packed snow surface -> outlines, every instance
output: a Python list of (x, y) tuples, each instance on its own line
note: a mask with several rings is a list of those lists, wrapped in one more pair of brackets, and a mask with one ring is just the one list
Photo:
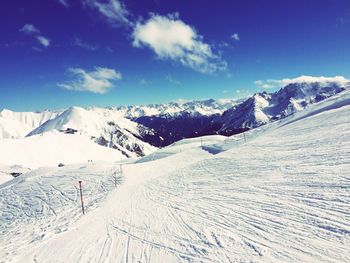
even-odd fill
[(14, 173), (14, 175), (24, 174), (28, 172), (30, 172), (31, 169), (27, 167), (19, 166), (21, 165), (8, 165), (0, 164), (0, 185), (4, 183), (13, 179), (14, 179), (15, 176), (13, 176)]
[(45, 166), (56, 166), (60, 163), (67, 164), (86, 162), (89, 160), (98, 161), (115, 161), (127, 158), (122, 153), (113, 149), (101, 146), (93, 142), (87, 136), (76, 134), (64, 134), (57, 131), (53, 131), (38, 135), (27, 137), (20, 139), (8, 139), (0, 140), (0, 164), (15, 165), (20, 165), (25, 167), (34, 168)]
[[(305, 110), (279, 121), (224, 140), (211, 137), (203, 137), (201, 142), (179, 143), (160, 150), (169, 155), (141, 162), (129, 160), (120, 167), (120, 163), (88, 163), (57, 168), (41, 168), (21, 177), (12, 180), (0, 186), (0, 262), (220, 262), (350, 262), (350, 149), (350, 92), (346, 91), (320, 103), (312, 105)], [(86, 210), (86, 215), (82, 216), (80, 210), (78, 180), (83, 181)]]
[(21, 138), (25, 136), (29, 133), (34, 129), (47, 121), (57, 116), (60, 113), (56, 112), (44, 111), (39, 113), (35, 112), (14, 112), (6, 109), (0, 110), (0, 139)]

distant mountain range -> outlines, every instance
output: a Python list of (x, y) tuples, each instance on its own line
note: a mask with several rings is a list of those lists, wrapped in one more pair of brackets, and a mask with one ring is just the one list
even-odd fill
[(313, 83), (294, 83), (288, 85), (276, 92), (269, 93), (265, 92), (257, 93), (247, 99), (231, 101), (229, 106), (226, 104), (219, 104), (212, 100), (204, 101), (202, 105), (212, 105), (206, 109), (204, 114), (199, 110), (192, 109), (201, 109), (196, 101), (192, 107), (190, 102), (186, 105), (190, 110), (185, 109), (182, 111), (174, 113), (165, 112), (155, 115), (145, 115), (132, 118), (132, 120), (147, 127), (152, 128), (154, 133), (163, 138), (163, 141), (148, 141), (156, 146), (168, 145), (180, 139), (205, 135), (219, 134), (229, 136), (266, 124), (272, 121), (278, 120), (303, 109), (310, 104), (315, 103), (338, 93), (350, 87), (350, 83), (342, 83), (328, 82), (324, 83), (318, 82)]
[(212, 100), (194, 101), (183, 103), (171, 103), (136, 106), (102, 108), (90, 107), (85, 109), (77, 107), (72, 107), (63, 111), (23, 112), (13, 112), (7, 109), (0, 111), (0, 139), (13, 139), (36, 135), (56, 130), (66, 133), (76, 133), (87, 136), (98, 144), (118, 150), (126, 157), (132, 157), (143, 156), (155, 150), (155, 147), (163, 147), (181, 139), (213, 134), (232, 135), (254, 128), (285, 117), (303, 109), (309, 105), (318, 102), (336, 94), (350, 87), (350, 83), (322, 82), (305, 83), (292, 83), (275, 92), (269, 93), (265, 92), (257, 93), (247, 99), (235, 100), (231, 99), (223, 100)]

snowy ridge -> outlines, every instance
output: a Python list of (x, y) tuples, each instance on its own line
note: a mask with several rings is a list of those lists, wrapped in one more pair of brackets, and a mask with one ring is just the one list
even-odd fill
[(113, 108), (122, 113), (126, 117), (130, 119), (134, 119), (145, 116), (160, 116), (165, 115), (177, 117), (185, 112), (189, 114), (194, 116), (201, 115), (207, 116), (216, 114), (220, 114), (234, 105), (238, 103), (239, 100), (235, 99), (223, 99), (219, 100), (210, 99), (206, 100), (198, 101), (182, 102), (175, 102), (160, 104), (153, 104), (136, 106), (125, 106)]
[(77, 130), (79, 134), (87, 135), (101, 145), (110, 147), (118, 150), (128, 157), (132, 157), (143, 156), (153, 151), (155, 148), (139, 139), (141, 136), (142, 127), (136, 123), (124, 118), (119, 112), (115, 112), (108, 109), (102, 109), (96, 108), (88, 110), (78, 107), (71, 107), (53, 119), (48, 121), (31, 132), (29, 136), (37, 134), (41, 134), (52, 130), (63, 131), (69, 129), (73, 129)]
[(32, 130), (36, 128), (48, 120), (56, 117), (60, 113), (58, 112), (45, 111), (41, 112), (14, 112), (6, 109), (0, 110), (0, 139), (15, 138), (22, 138), (32, 131)]
[[(168, 145), (184, 138), (190, 138), (199, 136), (219, 134), (229, 136), (278, 120), (302, 110), (309, 105), (334, 95), (350, 87), (349, 82), (340, 81), (331, 79), (323, 82), (311, 82), (311, 80), (302, 78), (298, 79), (299, 83), (290, 83), (279, 91), (270, 93), (264, 92), (255, 94), (249, 98), (233, 102), (230, 108), (221, 114), (203, 115), (203, 114), (184, 111), (174, 114), (162, 114), (153, 116), (141, 116), (133, 120), (154, 130), (156, 134), (164, 139), (161, 141), (152, 141), (153, 145), (160, 146)], [(301, 82), (303, 80), (308, 82)]]
[(222, 116), (216, 118), (214, 121), (221, 124), (220, 133), (228, 133), (237, 129), (244, 128), (254, 128), (285, 117), (304, 109), (309, 105), (323, 100), (345, 90), (350, 88), (350, 82), (300, 82), (298, 83), (292, 83), (288, 85), (276, 92), (270, 93), (264, 92), (256, 94), (242, 103), (224, 112)]
[[(350, 261), (350, 215), (349, 179), (350, 161), (350, 132), (349, 128), (350, 90), (346, 90), (328, 99), (310, 106), (305, 110), (270, 124), (246, 132), (246, 136), (238, 135), (227, 138), (210, 136), (176, 143), (153, 154), (156, 158), (137, 163), (123, 164), (123, 179), (118, 181), (118, 187), (113, 186), (113, 172), (120, 174), (119, 164), (98, 163), (65, 167), (61, 169), (40, 169), (0, 186), (0, 211), (7, 211), (0, 215), (0, 248), (0, 259), (5, 262), (224, 262), (330, 262), (341, 263)], [(86, 198), (87, 214), (83, 217), (80, 212), (78, 180), (83, 180)], [(211, 150), (216, 149), (215, 155)]]
[(181, 103), (177, 102), (139, 106), (102, 108), (92, 107), (85, 109), (77, 107), (73, 107), (61, 112), (23, 113), (15, 113), (4, 109), (0, 114), (0, 138), (22, 138), (26, 135), (40, 134), (52, 130), (76, 129), (81, 134), (87, 135), (94, 141), (101, 145), (116, 149), (121, 152), (127, 157), (137, 157), (146, 155), (154, 151), (156, 147), (164, 147), (184, 138), (191, 138), (206, 135), (212, 135), (219, 134), (229, 136), (281, 119), (304, 109), (312, 104), (332, 96), (350, 87), (348, 80), (335, 78), (318, 79), (306, 77), (301, 77), (294, 83), (289, 83), (288, 79), (283, 81), (288, 85), (276, 92), (269, 93), (265, 92), (257, 93), (250, 98), (239, 100), (206, 100)]

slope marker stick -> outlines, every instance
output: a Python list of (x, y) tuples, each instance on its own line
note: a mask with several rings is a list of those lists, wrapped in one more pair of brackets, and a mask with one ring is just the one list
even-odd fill
[(114, 175), (114, 182), (116, 188), (117, 185), (117, 172), (115, 172)]
[(82, 186), (82, 181), (79, 181), (80, 193), (81, 202), (82, 212), (84, 216), (85, 214), (84, 205), (83, 201)]

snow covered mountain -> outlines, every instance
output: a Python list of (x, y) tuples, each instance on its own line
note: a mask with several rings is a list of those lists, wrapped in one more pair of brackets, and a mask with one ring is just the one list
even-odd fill
[(101, 145), (113, 148), (118, 150), (128, 157), (143, 156), (153, 151), (157, 147), (164, 147), (182, 139), (215, 134), (232, 135), (281, 119), (305, 108), (309, 105), (334, 95), (350, 87), (350, 83), (343, 81), (339, 82), (326, 80), (322, 81), (301, 81), (294, 83), (290, 83), (279, 91), (270, 93), (265, 92), (257, 93), (250, 98), (238, 100), (229, 99), (225, 100), (208, 100), (187, 102), (183, 103), (177, 102), (136, 106), (101, 108), (94, 107), (86, 108), (73, 107), (61, 112), (23, 113), (17, 113), (6, 110), (0, 111), (0, 138), (22, 138), (29, 133), (29, 136), (55, 130), (65, 132), (69, 129), (76, 130), (80, 134), (87, 135), (95, 142)]
[(221, 126), (218, 132), (221, 134), (225, 134), (229, 135), (234, 134), (243, 129), (249, 129), (261, 126), (261, 125), (283, 118), (303, 109), (309, 105), (318, 102), (334, 95), (350, 87), (350, 82), (348, 83), (325, 82), (325, 83), (316, 82), (312, 83), (303, 82), (299, 83), (292, 83), (288, 85), (276, 92), (270, 93), (264, 92), (255, 94), (250, 98), (226, 111), (221, 116), (214, 119), (214, 122)]
[[(11, 166), (17, 166), (23, 168), (35, 169), (39, 167), (57, 167), (60, 163), (64, 165), (78, 163), (87, 163), (90, 159), (94, 162), (99, 161), (107, 161), (114, 162), (128, 158), (119, 151), (99, 145), (91, 141), (90, 137), (79, 134), (66, 134), (53, 130), (53, 131), (18, 139), (8, 139), (0, 140), (0, 169), (2, 165)], [(12, 169), (12, 171), (16, 171), (19, 169)]]
[(143, 127), (142, 126), (123, 117), (119, 112), (109, 109), (97, 108), (85, 109), (78, 107), (71, 107), (60, 114), (56, 117), (44, 123), (37, 128), (30, 132), (28, 136), (45, 133), (54, 130), (60, 131), (63, 133), (76, 133), (88, 136), (98, 144), (119, 150), (123, 154), (127, 157), (134, 157), (143, 156), (150, 153), (156, 149), (141, 139), (144, 134), (148, 134), (152, 135), (152, 131)]
[(211, 99), (206, 100), (202, 100), (185, 102), (173, 102), (161, 104), (157, 104), (126, 106), (112, 108), (123, 114), (126, 118), (133, 119), (146, 116), (181, 116), (185, 112), (193, 116), (208, 116), (216, 114), (221, 114), (226, 110), (230, 108), (237, 103), (237, 99), (221, 99), (217, 100)]
[(60, 113), (58, 112), (45, 111), (41, 112), (14, 112), (6, 109), (0, 110), (0, 139), (15, 138), (23, 138), (34, 129), (36, 128), (48, 120), (56, 117)]
[[(246, 141), (241, 134), (229, 137), (213, 136), (183, 140), (140, 159), (111, 163), (101, 162), (70, 165), (60, 168), (41, 168), (0, 185), (0, 262), (216, 262), (330, 262), (339, 263), (350, 262), (350, 198), (349, 194), (350, 184), (350, 142), (349, 116), (350, 110), (350, 90), (346, 90), (283, 119), (246, 132)], [(81, 213), (78, 180), (83, 180), (85, 215)], [(114, 176), (115, 172), (119, 174), (118, 181)], [(119, 172), (121, 163), (123, 173)]]
[[(141, 112), (145, 114), (133, 119), (136, 122), (153, 129), (157, 135), (164, 139), (161, 141), (150, 141), (150, 143), (156, 146), (165, 146), (181, 139), (213, 134), (232, 135), (254, 128), (285, 117), (290, 115), (305, 108), (309, 105), (334, 95), (350, 87), (350, 83), (333, 81), (333, 82), (323, 81), (325, 82), (304, 82), (292, 83), (288, 85), (276, 92), (268, 93), (266, 92), (258, 93), (249, 98), (241, 100), (232, 100), (224, 104), (219, 103), (220, 107), (213, 107), (213, 110), (205, 110), (207, 111), (196, 110), (198, 105), (191, 107), (191, 103), (187, 103), (188, 107), (184, 107), (181, 111), (167, 111), (152, 115), (155, 112), (149, 111)], [(216, 102), (211, 100), (202, 103), (214, 106)], [(222, 112), (225, 107), (229, 107), (226, 111)]]
[[(59, 112), (25, 113), (3, 110), (0, 116), (0, 138), (22, 138), (27, 135), (31, 135), (43, 133), (52, 130), (65, 130), (68, 128), (76, 129), (80, 133), (88, 135), (97, 143), (120, 150), (127, 157), (142, 156), (150, 152), (155, 149), (150, 144), (157, 147), (164, 146), (186, 137), (193, 137), (201, 127), (206, 126), (208, 121), (210, 122), (213, 116), (219, 115), (237, 103), (237, 100), (229, 99), (216, 100), (210, 99), (209, 100), (185, 102), (174, 102), (162, 104), (156, 104), (136, 106), (103, 108), (91, 107), (84, 109), (75, 107)], [(160, 125), (148, 125), (151, 118), (151, 123), (156, 119), (160, 119)], [(171, 125), (168, 124), (173, 121)]]

